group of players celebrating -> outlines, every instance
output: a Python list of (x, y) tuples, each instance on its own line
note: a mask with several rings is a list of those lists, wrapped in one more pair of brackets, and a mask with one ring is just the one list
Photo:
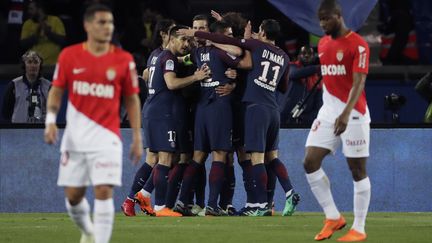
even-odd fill
[[(148, 65), (142, 76), (147, 82), (149, 91), (143, 110), (143, 122), (144, 146), (147, 150), (146, 162), (137, 172), (131, 191), (122, 206), (123, 212), (128, 216), (135, 216), (134, 204), (139, 203), (141, 210), (147, 214), (159, 216), (188, 216), (201, 215), (222, 216), (229, 215), (264, 216), (272, 214), (272, 204), (276, 178), (278, 178), (286, 194), (286, 202), (283, 215), (293, 215), (300, 196), (294, 191), (283, 163), (278, 159), (279, 109), (276, 97), (276, 91), (285, 92), (287, 88), (289, 57), (274, 44), (281, 27), (277, 21), (269, 19), (263, 21), (255, 38), (252, 39), (251, 24), (241, 17), (241, 13), (228, 13), (223, 17), (214, 12), (212, 13), (218, 20), (209, 26), (209, 19), (204, 15), (195, 15), (191, 28), (175, 25), (169, 20), (160, 21), (157, 30), (162, 40), (161, 47), (155, 50), (148, 59)], [(247, 196), (246, 206), (237, 212), (232, 206), (235, 180), (234, 176), (233, 153), (235, 149), (243, 172), (243, 178)], [(180, 91), (195, 83), (199, 84), (199, 97), (192, 108)], [(204, 190), (206, 183), (206, 172), (204, 164), (210, 152), (212, 157), (212, 163), (209, 175), (209, 193), (207, 206), (204, 205)], [(197, 68), (192, 75), (181, 75), (189, 63)], [(153, 188), (155, 192), (155, 205), (153, 210), (150, 198)]]
[[(285, 191), (286, 202), (282, 215), (288, 216), (293, 214), (300, 199), (299, 194), (293, 190), (285, 165), (278, 159), (278, 141), (280, 120), (277, 99), (278, 92), (284, 93), (288, 87), (289, 57), (274, 44), (281, 27), (276, 20), (266, 19), (260, 24), (258, 33), (251, 33), (251, 23), (243, 19), (239, 13), (229, 13), (222, 16), (212, 10), (212, 15), (217, 21), (210, 25), (205, 15), (196, 15), (191, 28), (173, 25), (159, 32), (165, 41), (149, 58), (148, 66), (143, 76), (148, 83), (149, 93), (143, 110), (144, 145), (147, 150), (146, 162), (138, 171), (129, 195), (121, 206), (126, 216), (135, 216), (134, 206), (137, 202), (144, 213), (159, 216), (190, 216), (201, 215), (222, 216), (229, 215), (252, 216), (271, 216), (276, 177)], [(321, 167), (322, 160), (328, 154), (335, 151), (341, 140), (354, 181), (356, 219), (351, 230), (340, 241), (365, 239), (364, 223), (370, 199), (370, 183), (366, 173), (366, 159), (369, 155), (369, 127), (370, 119), (363, 88), (368, 68), (369, 49), (366, 42), (358, 35), (345, 27), (339, 6), (333, 1), (323, 1), (319, 10), (320, 23), (327, 36), (320, 41), (318, 50), (324, 79), (324, 103), (307, 139), (304, 165), (311, 188), (326, 214), (325, 226), (315, 239), (320, 240), (330, 238), (333, 232), (346, 226), (345, 220), (334, 204), (327, 177)], [(245, 206), (237, 212), (232, 206), (233, 188), (235, 184), (232, 151), (236, 151), (238, 160), (243, 172), (243, 180), (247, 198)], [(192, 110), (178, 91), (195, 83), (200, 83), (199, 99)], [(207, 205), (204, 208), (204, 193), (206, 173), (204, 163), (211, 151), (212, 163), (209, 175), (209, 193)], [(189, 76), (179, 78), (180, 69), (189, 64), (195, 65), (196, 71)], [(153, 210), (150, 197), (155, 188), (155, 205)], [(193, 130), (188, 123), (190, 116), (195, 116)], [(193, 153), (187, 145), (193, 136)]]
[[(69, 215), (82, 232), (81, 242), (109, 242), (114, 220), (113, 186), (121, 184), (122, 143), (120, 139), (119, 118), (120, 96), (124, 97), (124, 102), (132, 129), (131, 157), (136, 164), (142, 156), (142, 147), (146, 148), (146, 161), (137, 172), (129, 194), (121, 206), (125, 215), (134, 216), (136, 202), (144, 213), (157, 216), (232, 215), (271, 216), (275, 184), (277, 179), (285, 192), (286, 203), (282, 215), (288, 216), (294, 213), (301, 197), (292, 187), (285, 165), (278, 159), (278, 142), (280, 117), (277, 93), (287, 91), (289, 58), (274, 42), (281, 28), (276, 20), (268, 19), (261, 22), (258, 33), (252, 33), (250, 24), (237, 13), (219, 14), (212, 12), (217, 21), (211, 25), (204, 15), (194, 17), (192, 28), (176, 25), (170, 20), (161, 20), (156, 32), (161, 38), (160, 46), (150, 56), (143, 77), (148, 87), (148, 96), (143, 107), (142, 116), (143, 139), (141, 135), (140, 103), (138, 97), (138, 79), (134, 63), (130, 54), (110, 44), (114, 28), (112, 10), (102, 5), (94, 5), (87, 9), (84, 16), (84, 26), (88, 37), (87, 41), (64, 49), (59, 58), (53, 80), (53, 86), (48, 96), (45, 141), (52, 145), (57, 139), (56, 118), (64, 91), (68, 90), (67, 124), (62, 141), (58, 185), (65, 188), (65, 203)], [(366, 160), (369, 155), (370, 119), (364, 88), (369, 62), (369, 49), (367, 43), (357, 34), (345, 26), (340, 7), (335, 0), (323, 0), (318, 10), (320, 24), (326, 35), (319, 42), (318, 51), (323, 79), (323, 104), (307, 138), (304, 167), (310, 188), (325, 214), (324, 226), (314, 239), (319, 241), (330, 238), (334, 232), (345, 227), (346, 221), (335, 205), (330, 188), (329, 178), (321, 167), (324, 157), (334, 152), (341, 143), (353, 178), (354, 190), (354, 221), (350, 230), (338, 240), (343, 242), (362, 241), (366, 239), (365, 222), (371, 195), (371, 185), (366, 172)], [(235, 150), (241, 168), (247, 199), (246, 206), (237, 212), (232, 206), (235, 180), (233, 163)], [(206, 206), (204, 192), (207, 180), (204, 163), (209, 153), (213, 156), (209, 177), (209, 194)], [(85, 196), (86, 188), (93, 184), (95, 197), (93, 221), (90, 217), (90, 207)], [(199, 87), (199, 98), (192, 105), (186, 90), (195, 85)], [(151, 196), (155, 190), (155, 207), (151, 206)]]

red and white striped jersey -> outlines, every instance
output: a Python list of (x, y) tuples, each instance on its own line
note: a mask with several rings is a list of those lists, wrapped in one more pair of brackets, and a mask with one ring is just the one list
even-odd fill
[[(368, 73), (369, 61), (369, 48), (367, 43), (363, 40), (361, 36), (351, 31), (344, 36), (334, 39), (327, 35), (320, 40), (318, 47), (318, 53), (321, 65), (321, 71), (323, 78), (323, 105), (318, 115), (319, 118), (332, 122), (340, 115), (345, 107), (348, 100), (349, 94), (353, 84), (353, 73)], [(349, 123), (359, 123), (370, 122), (370, 117), (367, 105), (365, 91), (363, 90), (350, 116)]]
[(60, 87), (68, 92), (67, 125), (62, 140), (61, 151), (80, 151), (80, 152), (111, 149), (117, 150), (122, 148), (120, 136), (120, 120), (119, 109), (121, 96), (129, 96), (139, 92), (136, 68), (132, 56), (128, 53), (114, 46), (110, 46), (109, 52), (101, 56), (94, 56), (88, 51), (85, 43), (81, 43), (65, 48), (60, 54), (53, 79), (53, 86)]

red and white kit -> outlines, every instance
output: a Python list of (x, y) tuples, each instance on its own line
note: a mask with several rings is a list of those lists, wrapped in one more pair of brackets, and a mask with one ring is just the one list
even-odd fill
[(120, 134), (120, 117), (119, 113), (121, 96), (129, 96), (139, 92), (136, 68), (132, 56), (128, 53), (114, 46), (110, 46), (109, 52), (100, 56), (94, 56), (88, 51), (85, 42), (64, 49), (59, 57), (53, 80), (53, 85), (68, 91), (67, 125), (62, 140), (61, 146), (62, 156), (58, 184), (62, 186), (81, 186), (104, 184), (121, 185), (121, 178), (122, 144)]
[(345, 108), (353, 82), (353, 72), (368, 74), (369, 58), (369, 48), (367, 43), (359, 35), (351, 31), (349, 33), (336, 39), (332, 39), (331, 36), (326, 36), (321, 39), (318, 46), (318, 53), (321, 65), (321, 71), (323, 78), (323, 105), (320, 110), (316, 119), (313, 124), (305, 146), (313, 146), (326, 148), (334, 152), (342, 141), (343, 151), (346, 157), (368, 157), (369, 155), (370, 117), (366, 99), (365, 91), (363, 90), (355, 106), (350, 115), (346, 131), (340, 135), (340, 138), (334, 135), (334, 127), (335, 121)]

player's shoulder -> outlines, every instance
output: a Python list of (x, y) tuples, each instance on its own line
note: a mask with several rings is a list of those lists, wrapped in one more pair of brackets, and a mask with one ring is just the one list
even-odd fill
[(348, 38), (350, 43), (357, 44), (361, 44), (367, 46), (367, 43), (362, 36), (357, 33), (353, 31), (351, 31), (347, 37)]
[(331, 40), (331, 36), (330, 35), (326, 35), (321, 38), (320, 39), (318, 43), (318, 46), (322, 46), (326, 44)]
[(133, 58), (132, 55), (127, 51), (121, 48), (114, 45), (112, 45), (111, 48), (112, 48), (112, 52), (116, 55), (116, 59), (120, 60), (124, 59), (129, 61), (134, 59)]
[(62, 50), (60, 55), (67, 56), (68, 56), (83, 52), (84, 50), (84, 43), (77, 43), (79, 44), (74, 44), (66, 47), (62, 49)]

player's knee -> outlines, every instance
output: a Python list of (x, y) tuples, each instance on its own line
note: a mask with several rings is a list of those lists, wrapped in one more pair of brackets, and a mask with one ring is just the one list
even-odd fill
[(223, 151), (213, 151), (212, 153), (213, 161), (217, 161), (226, 162), (227, 152)]
[(350, 167), (350, 172), (351, 170), (352, 176), (354, 181), (359, 181), (367, 177), (367, 175), (366, 171), (360, 168), (354, 167)]
[(99, 200), (105, 200), (111, 198), (112, 198), (113, 194), (113, 187), (110, 185), (99, 185), (94, 187), (95, 198)]
[(306, 156), (304, 159), (303, 164), (304, 168), (307, 174), (312, 173), (318, 170), (321, 166), (319, 162), (315, 159), (309, 156)]

